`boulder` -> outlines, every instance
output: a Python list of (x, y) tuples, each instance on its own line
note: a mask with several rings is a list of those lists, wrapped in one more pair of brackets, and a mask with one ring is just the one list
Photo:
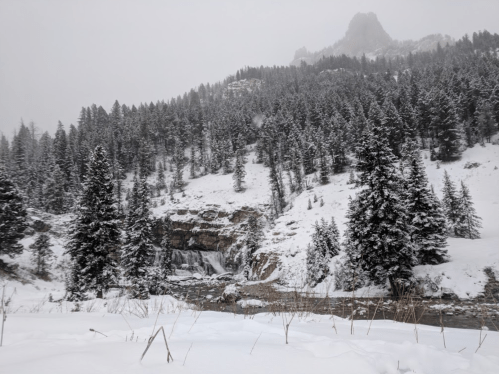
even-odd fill
[(36, 232), (48, 232), (52, 227), (51, 225), (44, 222), (40, 220), (34, 220), (31, 226)]
[(234, 303), (240, 300), (241, 296), (239, 291), (235, 284), (231, 284), (231, 285), (226, 286), (222, 294), (218, 299), (217, 302), (220, 303)]

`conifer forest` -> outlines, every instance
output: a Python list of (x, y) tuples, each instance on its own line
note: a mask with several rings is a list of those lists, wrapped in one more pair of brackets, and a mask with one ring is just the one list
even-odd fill
[[(106, 355), (80, 368), (92, 373), (125, 351), (138, 362), (122, 359), (115, 372), (154, 372), (165, 365), (173, 365), (173, 372), (304, 372), (319, 364), (318, 357), (341, 367), (340, 372), (448, 372), (491, 373), (498, 369), (499, 327), (499, 215), (499, 35), (484, 30), (456, 39), (434, 35), (422, 40), (433, 45), (425, 49), (390, 39), (373, 14), (357, 14), (351, 22), (345, 38), (319, 52), (297, 51), (291, 64), (284, 66), (245, 66), (226, 75), (223, 81), (202, 83), (177, 97), (148, 102), (83, 105), (72, 124), (59, 121), (54, 134), (33, 121), (21, 121), (12, 133), (0, 131), (0, 277), (3, 341), (0, 345), (0, 372), (32, 373), (18, 345), (49, 358), (51, 348), (39, 341), (39, 322), (27, 322), (28, 315), (54, 316), (45, 339), (70, 339), (81, 325), (86, 332), (77, 341), (98, 340)], [(371, 32), (361, 43), (385, 43), (369, 50), (353, 42), (360, 24)], [(54, 361), (44, 357), (40, 366), (57, 373), (65, 371)], [(332, 352), (357, 352), (358, 362), (344, 360)], [(61, 313), (67, 313), (75, 321), (57, 327)], [(227, 363), (210, 364), (219, 351), (227, 356)], [(278, 346), (277, 340), (296, 352), (292, 358)], [(81, 351), (71, 343), (62, 350), (70, 355)], [(106, 316), (107, 323), (88, 318), (93, 314)], [(237, 349), (246, 343), (244, 358)], [(236, 330), (241, 336), (223, 335)]]

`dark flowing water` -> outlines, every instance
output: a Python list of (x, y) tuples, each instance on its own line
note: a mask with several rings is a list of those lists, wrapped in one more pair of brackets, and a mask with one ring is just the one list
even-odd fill
[(260, 307), (243, 307), (236, 303), (219, 303), (215, 300), (221, 296), (227, 282), (179, 282), (171, 286), (170, 293), (195, 305), (204, 310), (219, 311), (240, 314), (271, 313), (278, 313), (282, 311), (309, 312), (317, 314), (333, 314), (338, 317), (349, 318), (353, 315), (354, 320), (384, 319), (413, 324), (413, 323), (454, 328), (479, 329), (485, 326), (492, 331), (499, 331), (499, 305), (493, 300), (446, 300), (425, 298), (403, 299), (399, 301), (389, 298), (326, 298), (292, 292), (278, 292), (271, 285), (257, 286), (246, 286), (241, 288), (241, 298), (246, 299), (253, 299), (260, 300), (267, 305)]

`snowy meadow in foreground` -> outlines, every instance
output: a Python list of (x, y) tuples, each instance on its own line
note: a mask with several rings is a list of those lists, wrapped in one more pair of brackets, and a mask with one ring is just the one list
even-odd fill
[[(5, 373), (27, 374), (34, 373), (156, 373), (160, 372), (179, 373), (296, 373), (321, 372), (352, 373), (499, 373), (499, 332), (458, 329), (447, 329), (442, 333), (440, 327), (397, 323), (392, 321), (351, 321), (337, 317), (313, 314), (305, 316), (258, 314), (252, 317), (236, 314), (190, 310), (171, 297), (149, 299), (149, 314), (143, 315), (108, 313), (109, 307), (102, 301), (92, 305), (95, 311), (68, 313), (63, 312), (20, 313), (10, 314), (7, 319), (3, 346), (0, 351), (0, 372)], [(168, 364), (165, 346), (161, 333), (156, 337), (144, 358), (140, 361), (150, 336), (162, 325), (174, 360)], [(288, 344), (285, 343), (283, 321), (290, 322)], [(128, 311), (138, 312), (140, 308), (131, 299)], [(164, 313), (156, 315), (159, 305)]]

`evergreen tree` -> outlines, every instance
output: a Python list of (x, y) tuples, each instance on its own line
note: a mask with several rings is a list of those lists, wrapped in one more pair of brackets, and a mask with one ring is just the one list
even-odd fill
[(496, 132), (497, 124), (494, 117), (493, 109), (491, 103), (487, 100), (481, 100), (475, 113), (477, 123), (481, 139), (481, 143), (484, 143), (484, 140), (490, 143), (492, 135)]
[(236, 154), (236, 162), (234, 171), (233, 175), (234, 183), (234, 190), (237, 192), (241, 192), (243, 189), (242, 185), (244, 182), (244, 178), (246, 174), (245, 168), (243, 160), (244, 157), (241, 150), (238, 150)]
[(76, 208), (76, 216), (70, 228), (69, 239), (65, 252), (70, 256), (72, 262), (70, 278), (67, 283), (68, 299), (77, 301), (85, 291), (95, 291), (98, 298), (102, 298), (104, 294), (112, 284), (116, 284), (117, 278), (117, 267), (115, 260), (120, 244), (120, 234), (114, 196), (114, 188), (106, 153), (102, 146), (97, 146), (91, 155), (82, 192)]
[(123, 186), (123, 180), (126, 179), (126, 176), (119, 160), (115, 160), (114, 165), (114, 173), (115, 193), (117, 205), (117, 212), (120, 217), (124, 215), (123, 198), (124, 187)]
[(456, 189), (454, 184), (451, 180), (446, 170), (444, 172), (444, 180), (442, 205), (444, 210), (445, 215), (447, 219), (448, 229), (453, 231), (455, 235), (458, 235), (457, 229), (457, 225), (459, 218), (459, 214), (460, 207), (459, 200)]
[(61, 173), (64, 191), (68, 192), (71, 182), (72, 177), (71, 174), (72, 169), (71, 152), (68, 146), (68, 141), (66, 133), (63, 126), (61, 122), (59, 121), (53, 145), (54, 160), (59, 169)]
[(199, 168), (196, 162), (196, 155), (194, 143), (193, 141), (190, 148), (190, 157), (189, 161), (190, 169), (190, 178), (192, 179), (196, 177), (196, 169), (200, 169)]
[(174, 173), (174, 187), (181, 192), (184, 184), (183, 178), (184, 156), (184, 149), (181, 144), (180, 140), (177, 138), (175, 141), (174, 158), (174, 162), (175, 168)]
[[(26, 211), (23, 205), (22, 197), (20, 195), (13, 182), (9, 178), (0, 164), (0, 255), (7, 255), (12, 258), (16, 255), (21, 254), (23, 250), (23, 245), (18, 242), (24, 237), (23, 231), (27, 228), (26, 215)], [(0, 265), (3, 263), (0, 259)]]
[(43, 188), (44, 206), (45, 210), (51, 213), (56, 214), (62, 214), (68, 211), (67, 197), (66, 193), (64, 189), (65, 179), (64, 175), (57, 164), (54, 167), (51, 178), (47, 178), (47, 179)]
[(29, 246), (32, 250), (31, 261), (36, 267), (36, 274), (41, 276), (45, 276), (48, 272), (49, 267), (52, 259), (54, 258), (54, 254), (50, 247), (52, 246), (49, 236), (45, 233), (41, 233), (37, 238), (34, 243)]
[(299, 195), (303, 190), (303, 178), (302, 167), (301, 152), (298, 145), (296, 141), (293, 141), (291, 145), (290, 154), (290, 169), (293, 173), (294, 179), (294, 184), (293, 182), (294, 189)]
[(163, 230), (163, 234), (161, 243), (162, 253), (161, 260), (160, 265), (161, 263), (161, 268), (164, 272), (165, 276), (173, 275), (173, 266), (172, 262), (173, 248), (171, 241), (172, 236), (173, 232), (172, 221), (168, 214), (163, 220), (162, 224)]
[(156, 187), (158, 190), (159, 191), (166, 188), (166, 186), (164, 170), (161, 163), (160, 164), (158, 168), (156, 183)]
[(260, 248), (261, 234), (262, 236), (261, 228), (259, 223), (257, 217), (252, 215), (248, 218), (247, 227), (246, 241), (247, 255), (247, 264), (250, 269), (253, 267), (254, 257), (255, 252)]
[(250, 279), (251, 269), (251, 257), (248, 250), (247, 249), (243, 251), (242, 255), (242, 259), (243, 273), (244, 279), (248, 280)]
[(324, 185), (329, 183), (329, 166), (323, 133), (321, 129), (319, 129), (317, 137), (317, 141), (316, 156), (318, 158), (319, 176), (319, 182)]
[(445, 262), (447, 253), (446, 246), (446, 225), (445, 216), (438, 200), (428, 187), (428, 182), (424, 170), (424, 166), (419, 154), (415, 154), (412, 160), (411, 165), (410, 174), (407, 180), (407, 207), (409, 215), (409, 223), (413, 226), (411, 236), (416, 248), (418, 258), (420, 264), (439, 264)]
[(328, 263), (322, 254), (314, 246), (309, 244), (307, 247), (306, 258), (307, 282), (309, 286), (314, 287), (325, 279), (328, 273)]
[(461, 154), (460, 147), (461, 146), (460, 142), (461, 138), (460, 133), (457, 113), (452, 101), (445, 92), (441, 91), (432, 104), (434, 105), (433, 109), (432, 126), (435, 132), (439, 147), (439, 156), (442, 161), (451, 161), (459, 158)]
[(131, 298), (147, 299), (149, 296), (149, 270), (152, 265), (154, 257), (154, 248), (152, 242), (152, 236), (150, 202), (150, 193), (145, 178), (140, 179), (142, 180), (135, 179), (127, 218), (125, 239), (121, 255), (121, 265), (123, 269), (125, 279), (130, 283), (129, 290)]
[(339, 232), (333, 217), (331, 224), (329, 224), (322, 218), (320, 225), (317, 221), (314, 226), (314, 232), (312, 235), (312, 244), (307, 247), (307, 270), (308, 284), (313, 287), (314, 287), (325, 279), (329, 273), (329, 265), (331, 258), (337, 255), (340, 251), (339, 236)]
[(476, 211), (474, 207), (472, 202), (471, 197), (469, 190), (465, 184), (461, 180), (461, 189), (459, 195), (459, 214), (456, 226), (456, 230), (459, 235), (460, 236), (471, 239), (476, 239), (480, 238), (480, 234), (479, 230), (482, 226), (480, 217), (476, 215)]
[(412, 276), (412, 268), (417, 262), (410, 236), (411, 228), (408, 224), (408, 213), (401, 199), (399, 190), (400, 182), (400, 177), (394, 164), (396, 159), (389, 148), (387, 131), (383, 127), (371, 122), (372, 130), (366, 133), (358, 150), (359, 158), (357, 165), (359, 172), (359, 184), (365, 187), (349, 205), (347, 229), (347, 241), (352, 260), (362, 268), (376, 284), (384, 285), (389, 281), (393, 296), (398, 296), (402, 289), (410, 285), (410, 280)]

